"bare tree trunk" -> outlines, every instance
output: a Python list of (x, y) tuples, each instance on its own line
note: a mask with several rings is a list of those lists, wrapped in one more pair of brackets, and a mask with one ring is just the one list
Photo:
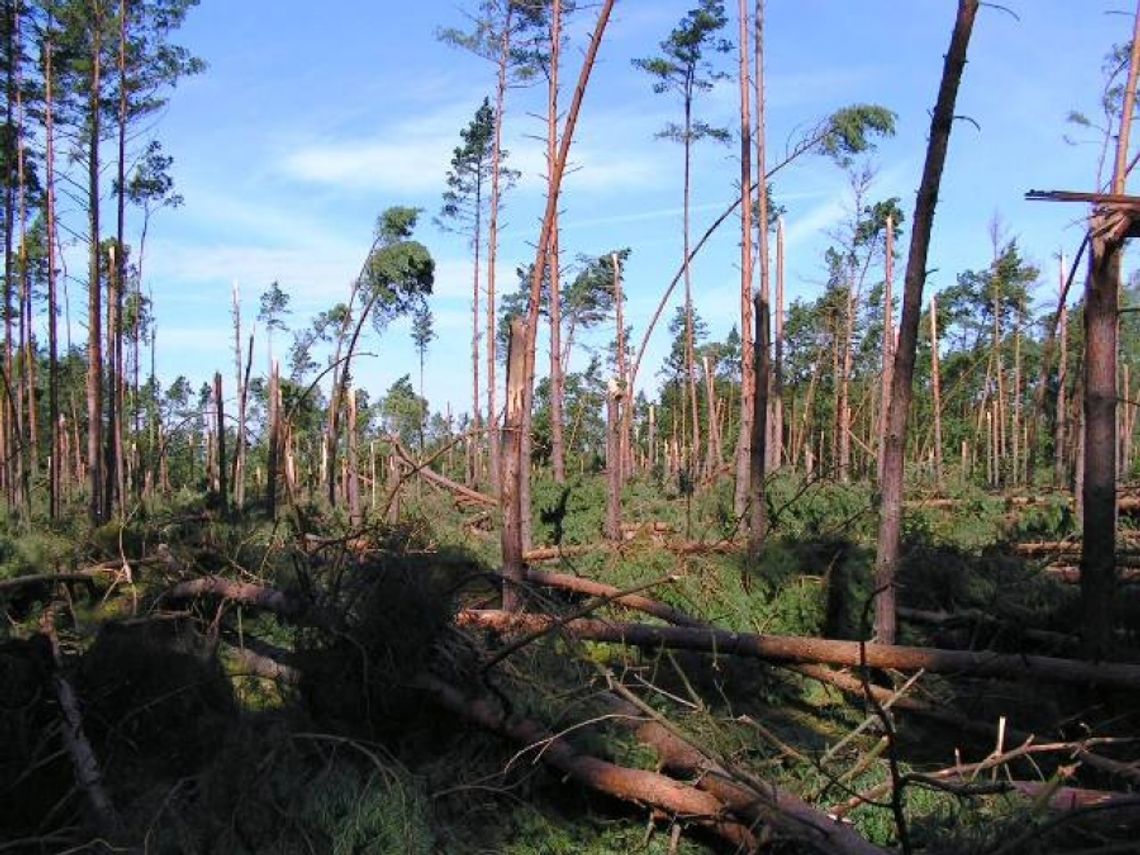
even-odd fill
[(1021, 336), (1022, 316), (1024, 312), (1024, 306), (1020, 304), (1016, 320), (1014, 334), (1014, 374), (1013, 379), (1011, 423), (1012, 427), (1012, 480), (1015, 485), (1020, 482), (1022, 468), (1022, 456), (1025, 451), (1022, 447), (1021, 435), (1022, 431), (1022, 369)]
[(621, 483), (624, 484), (632, 474), (633, 466), (631, 444), (632, 424), (633, 392), (627, 362), (624, 316), (624, 297), (622, 289), (622, 274), (619, 255), (615, 252), (610, 255), (613, 272), (613, 288), (615, 304), (615, 316), (616, 334), (615, 341), (619, 388), (623, 394), (622, 419), (619, 438), (620, 454), (619, 458)]
[(99, 184), (100, 168), (99, 145), (101, 133), (101, 84), (102, 24), (103, 6), (101, 0), (93, 0), (91, 12), (92, 30), (91, 61), (86, 122), (88, 220), (89, 229), (88, 326), (86, 397), (88, 420), (88, 446), (89, 516), (92, 523), (99, 526), (109, 515), (104, 489), (102, 454), (103, 444), (103, 417), (102, 284), (100, 257), (100, 199)]
[(359, 469), (359, 441), (357, 421), (357, 393), (355, 389), (350, 389), (347, 398), (347, 439), (348, 443), (347, 452), (347, 482), (346, 487), (349, 511), (350, 524), (355, 527), (361, 526), (363, 522), (363, 516), (360, 498)]
[[(473, 426), (476, 433), (476, 448), (483, 442), (479, 432), (483, 424), (480, 399), (481, 395), (479, 365), (481, 358), (479, 308), (482, 297), (480, 280), (481, 275), (482, 208), (481, 175), (476, 178), (477, 187), (475, 204), (473, 246), (474, 250), (472, 316), (472, 346), (473, 414)], [(468, 477), (471, 485), (477, 485), (482, 474), (478, 462), (478, 454), (472, 459), (472, 464)]]
[(893, 216), (888, 215), (886, 222), (884, 268), (883, 331), (880, 410), (879, 417), (878, 468), (877, 477), (878, 483), (882, 483), (884, 461), (894, 357), (893, 282), (894, 274), (894, 225)]
[(1058, 360), (1057, 400), (1055, 414), (1054, 439), (1054, 484), (1059, 487), (1068, 483), (1068, 468), (1066, 462), (1066, 446), (1065, 442), (1067, 419), (1066, 387), (1067, 383), (1067, 306), (1061, 305), (1059, 313), (1059, 329), (1060, 345)]
[[(751, 499), (748, 534), (748, 552), (753, 559), (757, 558), (767, 536), (768, 522), (765, 476), (765, 462), (768, 403), (769, 349), (769, 311), (765, 293), (762, 289), (756, 296), (754, 302), (757, 325), (757, 335), (754, 345), (754, 358), (756, 363), (750, 468)], [(761, 253), (765, 242), (761, 237)]]
[[(1096, 210), (1090, 224), (1090, 271), (1085, 300), (1084, 414), (1085, 418), (1081, 582), (1083, 651), (1090, 658), (1099, 659), (1108, 653), (1113, 643), (1113, 598), (1116, 585), (1115, 533), (1116, 529), (1116, 442), (1118, 330), (1118, 304), (1124, 238), (1104, 229), (1107, 211)], [(1122, 107), (1111, 193), (1121, 195), (1125, 193), (1130, 134), (1140, 63), (1140, 3), (1137, 6), (1127, 82)]]
[(917, 198), (905, 279), (898, 347), (895, 357), (880, 503), (880, 526), (874, 579), (875, 599), (875, 635), (884, 644), (893, 643), (896, 635), (895, 593), (894, 582), (900, 547), (904, 464), (908, 417), (913, 390), (913, 374), (927, 259), (937, 197), (954, 117), (956, 97), (966, 61), (967, 48), (980, 0), (959, 0), (955, 25), (946, 57), (937, 102), (933, 113), (923, 174)]
[(782, 217), (777, 220), (776, 278), (774, 319), (775, 325), (774, 358), (772, 372), (772, 415), (774, 423), (770, 432), (771, 442), (769, 462), (771, 469), (777, 469), (783, 464), (784, 430), (783, 397), (784, 313), (784, 226)]
[[(550, 230), (550, 250), (548, 258), (550, 304), (549, 309), (550, 331), (550, 360), (551, 456), (554, 481), (559, 484), (565, 483), (564, 401), (564, 383), (561, 356), (561, 305), (559, 212), (555, 207)], [(561, 0), (552, 0), (550, 11), (550, 38), (547, 119), (547, 158), (548, 182), (553, 181), (555, 160), (558, 152), (558, 109), (559, 79), (562, 33), (562, 11)]]
[(683, 179), (683, 241), (685, 337), (685, 355), (686, 389), (690, 406), (692, 447), (686, 466), (691, 476), (695, 474), (698, 465), (701, 443), (701, 436), (695, 365), (694, 319), (691, 282), (690, 243), (692, 99), (691, 94), (686, 94), (684, 110), (684, 138), (683, 142), (684, 156)]
[[(561, 184), (582, 103), (597, 54), (614, 5), (614, 0), (603, 0), (580, 71), (579, 76), (560, 137), (559, 150), (552, 169), (540, 234), (536, 246), (536, 258), (533, 267), (527, 306), (526, 334), (522, 411), (522, 432), (525, 436), (530, 430), (533, 405), (537, 334), (543, 274), (547, 268), (551, 237), (558, 207)], [(528, 447), (520, 442), (517, 452), (520, 456), (516, 463), (525, 476), (520, 493), (525, 492), (529, 497), (529, 456), (524, 456)], [(520, 528), (524, 534), (529, 530), (531, 510), (528, 501), (520, 506)]]
[(487, 361), (487, 412), (490, 477), (492, 492), (497, 493), (501, 474), (500, 443), (498, 428), (497, 382), (497, 322), (496, 299), (499, 217), (502, 193), (501, 185), (503, 118), (508, 80), (507, 74), (511, 56), (510, 39), (514, 4), (506, 3), (497, 67), (496, 100), (492, 157), (488, 228), (486, 325), (487, 329), (486, 357)]
[(216, 422), (216, 458), (218, 493), (222, 515), (228, 514), (228, 491), (226, 465), (225, 423), (224, 418), (222, 377), (219, 371), (214, 374), (214, 398)]
[(266, 502), (268, 515), (271, 520), (276, 519), (278, 481), (280, 464), (281, 442), (281, 410), (278, 362), (274, 361), (271, 366), (268, 387), (268, 438), (266, 480)]
[(43, 52), (45, 97), (44, 102), (46, 165), (45, 210), (47, 235), (48, 325), (48, 413), (50, 437), (49, 480), (49, 518), (53, 520), (59, 516), (61, 485), (61, 466), (67, 462), (61, 447), (60, 432), (58, 342), (56, 247), (55, 139), (54, 118), (53, 19), (50, 12), (44, 32)]
[(506, 409), (503, 427), (502, 446), (503, 450), (502, 463), (503, 469), (499, 492), (502, 521), (501, 544), (504, 582), (502, 601), (504, 611), (516, 611), (522, 607), (520, 586), (525, 578), (521, 524), (520, 482), (529, 474), (521, 469), (521, 436), (524, 423), (523, 415), (525, 404), (527, 337), (523, 320), (517, 318), (512, 321), (508, 357)]
[(934, 474), (936, 485), (940, 488), (942, 484), (942, 411), (940, 365), (937, 320), (937, 305), (936, 296), (932, 294), (930, 300), (930, 325), (931, 343), (934, 440), (933, 446)]
[(740, 426), (736, 451), (736, 480), (734, 494), (734, 517), (743, 524), (749, 496), (750, 454), (752, 432), (754, 372), (752, 299), (753, 278), (753, 255), (751, 187), (752, 183), (752, 128), (751, 113), (752, 81), (749, 68), (750, 53), (749, 36), (748, 0), (739, 0), (739, 44), (741, 199), (741, 280), (740, 285), (741, 335), (741, 377)]
[(607, 480), (607, 493), (605, 527), (605, 537), (612, 542), (620, 542), (622, 538), (621, 525), (621, 499), (622, 477), (621, 442), (621, 422), (620, 409), (623, 395), (618, 381), (612, 381), (607, 394), (606, 470)]

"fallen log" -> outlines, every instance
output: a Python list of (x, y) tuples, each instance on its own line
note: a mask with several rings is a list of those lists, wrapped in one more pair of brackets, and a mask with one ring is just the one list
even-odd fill
[(884, 855), (884, 851), (860, 837), (852, 827), (821, 812), (791, 793), (767, 782), (749, 781), (749, 787), (743, 784), (702, 752), (661, 723), (646, 718), (642, 710), (629, 701), (608, 693), (603, 698), (605, 705), (618, 717), (613, 720), (632, 732), (637, 739), (655, 751), (663, 767), (671, 772), (692, 778), (698, 788), (714, 795), (735, 813), (753, 824), (761, 823), (787, 837), (810, 844), (820, 851), (845, 855)]
[[(1081, 574), (1080, 567), (1075, 565), (1053, 565), (1043, 568), (1042, 572), (1047, 576), (1065, 584), (1080, 584)], [(1132, 584), (1140, 582), (1140, 568), (1134, 567), (1121, 567), (1117, 566), (1116, 581), (1121, 584)]]
[[(560, 627), (562, 631), (581, 639), (650, 648), (664, 647), (743, 656), (776, 662), (811, 662), (852, 667), (863, 663), (872, 668), (967, 674), (1008, 679), (1032, 679), (1140, 690), (1140, 665), (1117, 663), (1091, 663), (1054, 657), (999, 654), (983, 651), (960, 651), (790, 636), (744, 634), (710, 628), (662, 627), (576, 618)], [(511, 614), (499, 611), (466, 609), (457, 614), (457, 625), (501, 632), (540, 632), (558, 620), (547, 615)]]
[(76, 782), (87, 797), (103, 835), (115, 836), (121, 827), (119, 816), (105, 787), (102, 772), (97, 757), (85, 732), (78, 698), (70, 682), (63, 674), (63, 661), (59, 642), (54, 623), (54, 613), (52, 608), (47, 608), (40, 627), (49, 641), (54, 665), (52, 679), (58, 704), (63, 717), (62, 735), (65, 748), (72, 762)]
[(957, 627), (983, 626), (999, 631), (1005, 631), (1016, 637), (1044, 644), (1063, 647), (1079, 647), (1080, 640), (1077, 636), (1025, 626), (978, 610), (971, 609), (953, 613), (941, 611), (932, 611), (898, 607), (897, 612), (899, 618), (912, 622), (931, 626), (952, 628)]
[(245, 646), (241, 643), (235, 644), (231, 641), (223, 645), (232, 664), (233, 676), (253, 676), (289, 685), (298, 685), (301, 681), (302, 675), (300, 671), (288, 663), (289, 656), (287, 652), (266, 643), (250, 638), (245, 640), (250, 646)]
[(479, 492), (449, 479), (426, 466), (417, 463), (405, 447), (393, 437), (388, 437), (401, 464), (423, 479), (443, 488), (455, 495), (475, 503), (498, 508), (498, 499)]
[(729, 816), (724, 803), (716, 797), (658, 773), (623, 767), (577, 751), (565, 739), (530, 720), (505, 716), (496, 703), (486, 697), (468, 697), (445, 681), (430, 675), (422, 675), (415, 683), (441, 706), (456, 715), (524, 746), (523, 753), (533, 751), (536, 761), (540, 759), (579, 783), (618, 799), (664, 812), (671, 816), (706, 827), (733, 845), (754, 852), (757, 840), (747, 826)]
[(100, 572), (110, 572), (108, 571), (78, 571), (80, 572), (35, 574), (0, 580), (0, 594), (29, 586), (42, 585), (52, 585), (58, 583), (81, 583), (93, 589), (95, 579)]
[(597, 597), (612, 598), (613, 603), (654, 616), (674, 625), (695, 627), (703, 626), (704, 622), (690, 616), (662, 602), (636, 594), (627, 594), (619, 596), (619, 589), (613, 586), (576, 576), (539, 571), (531, 569), (527, 571), (527, 581), (546, 587)]
[(560, 560), (564, 558), (577, 556), (610, 550), (610, 544), (598, 544), (596, 545), (576, 545), (541, 547), (528, 550), (523, 553), (523, 560), (527, 563), (535, 563)]
[(202, 577), (178, 583), (163, 593), (160, 598), (164, 600), (178, 600), (191, 599), (203, 596), (212, 596), (241, 603), (248, 606), (265, 609), (281, 617), (309, 624), (321, 629), (335, 632), (340, 622), (334, 615), (289, 593), (268, 587), (246, 582), (240, 582), (217, 577)]

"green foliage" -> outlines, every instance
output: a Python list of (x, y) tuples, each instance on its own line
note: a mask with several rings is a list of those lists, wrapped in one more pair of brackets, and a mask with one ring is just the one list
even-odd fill
[(412, 238), (420, 209), (397, 206), (385, 210), (379, 217), (376, 229), (376, 242), (364, 265), (361, 282), (372, 304), (372, 322), (379, 332), (393, 318), (406, 314), (419, 304), (425, 295), (431, 294), (434, 281), (435, 262), (426, 246)]
[(827, 119), (820, 134), (818, 148), (821, 153), (835, 160), (841, 165), (845, 166), (850, 164), (854, 155), (866, 152), (874, 147), (872, 138), (878, 136), (894, 136), (897, 115), (887, 108), (873, 104), (855, 104), (838, 110)]

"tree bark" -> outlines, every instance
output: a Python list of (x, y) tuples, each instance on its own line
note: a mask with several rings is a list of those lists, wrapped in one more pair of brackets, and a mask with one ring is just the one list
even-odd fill
[(511, 56), (511, 35), (513, 3), (506, 3), (497, 66), (493, 147), (492, 151), (491, 182), (488, 217), (487, 284), (486, 322), (487, 330), (486, 357), (488, 438), (491, 491), (497, 494), (501, 475), (500, 444), (497, 396), (497, 319), (496, 300), (499, 218), (502, 194), (501, 182), (503, 119), (508, 81), (507, 74)]
[(103, 363), (102, 282), (100, 258), (100, 200), (99, 183), (100, 167), (99, 146), (101, 134), (101, 90), (102, 18), (103, 8), (101, 0), (93, 0), (91, 12), (91, 63), (86, 122), (88, 227), (89, 235), (87, 376), (86, 381), (86, 404), (88, 420), (87, 454), (89, 492), (89, 517), (92, 524), (99, 525), (108, 519), (108, 509), (104, 493), (103, 440)]
[[(768, 305), (765, 292), (762, 288), (754, 300), (757, 334), (754, 344), (754, 355), (755, 363), (753, 399), (754, 406), (750, 458), (750, 474), (751, 490), (748, 535), (748, 552), (753, 559), (757, 558), (767, 536), (768, 522), (765, 475), (768, 404), (769, 352), (768, 348), (769, 332)], [(765, 242), (761, 237), (761, 253)]]
[(931, 295), (930, 302), (930, 321), (932, 372), (932, 378), (934, 437), (933, 446), (934, 474), (936, 486), (940, 488), (942, 484), (942, 412), (940, 367), (937, 320), (937, 303), (935, 295)]
[(621, 519), (622, 465), (621, 456), (621, 418), (620, 414), (622, 394), (620, 389), (615, 381), (611, 381), (611, 386), (607, 394), (606, 449), (606, 471), (607, 489), (605, 527), (605, 537), (612, 542), (622, 542)]
[[(741, 268), (740, 295), (741, 378), (740, 423), (736, 452), (736, 479), (733, 504), (735, 518), (743, 524), (748, 505), (750, 478), (754, 379), (752, 291), (754, 278), (753, 268), (752, 177), (752, 135), (751, 104), (753, 83), (749, 64), (750, 58), (748, 0), (739, 0), (739, 45), (740, 123), (740, 206), (741, 214), (740, 261)], [(763, 81), (756, 80), (758, 87)]]
[(1055, 657), (915, 647), (803, 637), (747, 634), (709, 628), (651, 626), (582, 618), (563, 623), (549, 615), (511, 614), (504, 611), (464, 609), (457, 615), (457, 625), (490, 630), (538, 632), (554, 628), (575, 638), (652, 649), (663, 647), (739, 656), (775, 662), (813, 662), (849, 667), (889, 668), (904, 671), (959, 674), (1014, 680), (1035, 680), (1126, 689), (1140, 688), (1140, 665), (1125, 663), (1092, 663)]
[(47, 236), (48, 332), (48, 412), (50, 438), (49, 477), (49, 518), (55, 520), (59, 517), (61, 493), (61, 467), (66, 461), (62, 453), (60, 436), (59, 375), (58, 344), (56, 245), (55, 141), (54, 122), (54, 29), (54, 18), (49, 14), (44, 33), (43, 54), (45, 97), (44, 101), (46, 186), (45, 191), (45, 209)]
[[(555, 207), (550, 230), (550, 250), (548, 258), (549, 280), (550, 363), (551, 457), (554, 481), (559, 484), (565, 484), (564, 399), (564, 384), (562, 358), (559, 216), (559, 210)], [(550, 46), (547, 115), (547, 155), (548, 185), (553, 182), (555, 161), (558, 153), (558, 111), (559, 77), (562, 35), (562, 6), (560, 0), (552, 0), (550, 12)]]
[(734, 846), (753, 852), (756, 845), (754, 837), (745, 825), (728, 817), (725, 805), (716, 797), (657, 773), (619, 766), (576, 751), (565, 739), (530, 720), (505, 715), (497, 704), (488, 697), (468, 697), (449, 684), (433, 676), (425, 675), (418, 678), (417, 685), (448, 711), (479, 726), (506, 737), (533, 752), (546, 763), (579, 783), (622, 800), (651, 807), (672, 817), (681, 817), (708, 828)]
[(223, 516), (228, 512), (228, 491), (226, 465), (226, 448), (222, 385), (222, 377), (219, 371), (214, 374), (214, 397), (216, 424), (216, 459), (218, 494)]
[[(1096, 660), (1111, 649), (1113, 625), (1113, 596), (1116, 584), (1115, 547), (1116, 518), (1118, 303), (1124, 239), (1106, 230), (1106, 210), (1096, 210), (1091, 221), (1090, 273), (1085, 297), (1084, 424), (1084, 459), (1081, 581), (1082, 633), (1085, 655)], [(1135, 17), (1129, 69), (1118, 135), (1112, 194), (1123, 195), (1126, 183), (1126, 166), (1140, 61), (1140, 3)]]
[(886, 222), (884, 269), (883, 328), (879, 436), (878, 450), (877, 481), (882, 484), (886, 442), (894, 357), (893, 281), (894, 277), (894, 225), (893, 216), (888, 215)]
[[(537, 335), (543, 276), (547, 269), (548, 259), (559, 200), (561, 184), (581, 107), (589, 80), (615, 0), (603, 0), (579, 75), (559, 140), (559, 149), (552, 168), (540, 233), (536, 245), (536, 258), (532, 269), (525, 328), (524, 379), (522, 383), (522, 433), (529, 433), (533, 406)], [(527, 446), (522, 442), (516, 450), (520, 458), (510, 465), (516, 466), (525, 479), (525, 486), (529, 495), (530, 460), (522, 455)], [(530, 502), (518, 507), (526, 522), (522, 529), (529, 529)]]
[(502, 597), (503, 609), (508, 612), (516, 611), (522, 607), (520, 585), (525, 579), (523, 556), (524, 547), (521, 526), (520, 481), (529, 475), (521, 469), (521, 433), (524, 425), (523, 412), (525, 405), (527, 335), (522, 318), (512, 320), (508, 357), (506, 410), (501, 444), (503, 451), (499, 499), (502, 517), (501, 549), (502, 553), (504, 582)]
[(894, 642), (896, 629), (894, 580), (900, 545), (905, 447), (923, 290), (927, 273), (926, 264), (938, 192), (954, 116), (956, 97), (966, 61), (967, 48), (979, 4), (978, 0), (959, 0), (956, 21), (944, 66), (938, 97), (932, 118), (924, 170), (917, 198), (906, 271), (898, 347), (895, 356), (880, 502), (880, 522), (874, 578), (875, 598), (875, 633), (880, 642), (887, 644)]

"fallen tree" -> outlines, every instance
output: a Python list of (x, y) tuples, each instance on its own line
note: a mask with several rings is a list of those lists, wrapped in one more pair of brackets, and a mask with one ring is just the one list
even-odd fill
[[(1140, 690), (1140, 666), (1120, 663), (1093, 663), (1053, 657), (998, 654), (992, 652), (948, 650), (802, 637), (744, 634), (710, 628), (664, 627), (576, 618), (560, 626), (559, 630), (579, 639), (650, 648), (666, 647), (749, 657), (772, 662), (811, 662), (851, 667), (865, 664), (869, 667), (905, 671), (924, 670), (935, 673), (959, 673), (1008, 679), (1032, 679)], [(457, 614), (458, 625), (501, 632), (541, 632), (552, 627), (558, 620), (548, 615), (510, 614), (501, 611), (465, 609)]]
[(755, 851), (757, 841), (748, 826), (730, 815), (724, 803), (715, 796), (658, 773), (628, 768), (579, 752), (562, 737), (527, 719), (507, 716), (492, 699), (481, 696), (467, 696), (448, 683), (432, 675), (422, 675), (415, 684), (441, 706), (458, 716), (523, 746), (523, 753), (533, 752), (536, 761), (541, 760), (579, 783), (621, 800), (663, 812), (669, 816), (707, 828), (731, 844), (747, 851)]
[(686, 614), (662, 602), (637, 594), (622, 594), (616, 587), (581, 577), (540, 571), (529, 569), (526, 577), (528, 582), (546, 587), (597, 597), (609, 598), (615, 604), (654, 616), (674, 625), (696, 627), (703, 626), (704, 622)]
[(604, 704), (617, 716), (614, 721), (632, 732), (637, 739), (655, 751), (662, 766), (671, 772), (692, 778), (698, 788), (714, 795), (735, 813), (753, 823), (761, 823), (790, 838), (809, 843), (821, 851), (843, 855), (883, 855), (884, 851), (860, 837), (852, 827), (821, 812), (793, 794), (770, 783), (750, 777), (746, 785), (664, 724), (646, 717), (644, 711), (629, 701), (612, 694), (603, 696)]

